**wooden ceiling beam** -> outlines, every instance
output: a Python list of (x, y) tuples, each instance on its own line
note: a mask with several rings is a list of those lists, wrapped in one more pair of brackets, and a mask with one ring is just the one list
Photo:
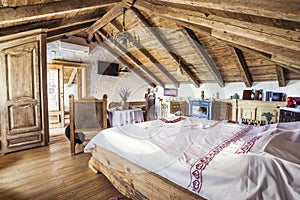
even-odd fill
[(101, 36), (101, 37), (105, 39), (105, 41), (109, 43), (117, 49), (125, 56), (134, 63), (135, 63), (136, 67), (138, 67), (152, 78), (159, 84), (156, 85), (161, 85), (163, 88), (165, 85), (166, 84), (157, 77), (157, 76), (141, 63), (138, 59), (125, 49), (122, 45), (118, 44), (115, 44), (106, 37), (107, 33), (102, 29), (99, 31), (96, 32)]
[(136, 0), (122, 0), (123, 7), (128, 9), (131, 8), (135, 1)]
[(260, 58), (268, 60), (274, 63), (275, 64), (280, 66), (286, 69), (295, 73), (300, 74), (300, 69), (297, 69), (293, 67), (280, 64), (280, 63), (275, 62), (272, 60), (271, 59), (272, 56), (269, 54), (265, 54), (267, 53), (260, 52), (256, 50), (251, 49), (247, 47), (245, 47), (232, 43), (228, 43), (228, 45), (242, 50), (247, 52), (252, 53), (260, 57)]
[(193, 47), (195, 47), (195, 49), (198, 53), (199, 55), (203, 56), (206, 62), (208, 63), (209, 69), (220, 86), (220, 87), (224, 87), (225, 85), (224, 81), (214, 61), (213, 60), (203, 47), (201, 43), (197, 37), (191, 29), (185, 28), (184, 27), (184, 31), (185, 31), (187, 36), (190, 38), (189, 42), (191, 42)]
[(140, 44), (135, 44), (136, 49), (146, 57), (147, 57), (152, 64), (153, 65), (162, 72), (163, 75), (167, 77), (175, 87), (178, 88), (180, 83), (177, 80), (165, 67), (163, 67), (161, 63), (142, 45)]
[(209, 9), (222, 11), (227, 12), (229, 11), (233, 13), (240, 14), (244, 14), (257, 16), (276, 19), (283, 19), (298, 22), (300, 22), (299, 12), (300, 8), (300, 4), (292, 0), (288, 0), (284, 1), (284, 7), (282, 4), (282, 0), (254, 1), (244, 1), (222, 0), (223, 1), (215, 0), (209, 0), (211, 1), (203, 0), (196, 0), (198, 1), (192, 0), (148, 0), (149, 2), (153, 2), (158, 3), (162, 5), (168, 5), (172, 4), (175, 7), (180, 8), (184, 6), (191, 6), (200, 9)]
[[(137, 42), (134, 45), (138, 51), (138, 52), (142, 53), (145, 57), (147, 57), (152, 64), (158, 69), (162, 72), (162, 74), (168, 78), (174, 86), (178, 88), (179, 87), (179, 83), (173, 75), (168, 71), (167, 71), (165, 67), (163, 67), (157, 59), (141, 44)], [(122, 32), (122, 27), (118, 26), (120, 25), (115, 22), (117, 21), (112, 21), (111, 24), (117, 29), (121, 32)], [(129, 31), (128, 34), (130, 34)]]
[(49, 29), (47, 32), (47, 42), (54, 41), (63, 38), (67, 38), (70, 36), (75, 35), (75, 34), (83, 31), (93, 23), (94, 22), (87, 22), (85, 23), (72, 26), (66, 26), (62, 28), (63, 27), (61, 27), (57, 29)]
[(67, 85), (69, 88), (71, 86), (77, 74), (77, 68), (73, 68), (72, 72), (69, 78)]
[(169, 54), (172, 58), (172, 59), (176, 61), (176, 63), (182, 67), (183, 71), (184, 71), (195, 86), (195, 87), (199, 87), (200, 85), (200, 80), (197, 79), (191, 72), (188, 68), (187, 65), (184, 60), (177, 55), (171, 50), (169, 46), (157, 31), (155, 27), (142, 15), (139, 10), (133, 7), (132, 6), (131, 10), (134, 14), (139, 20), (143, 25), (143, 27), (149, 31), (159, 42)]
[(2, 28), (21, 25), (46, 21), (69, 18), (76, 16), (76, 15), (87, 14), (97, 9), (113, 5), (120, 1), (116, 0), (87, 0), (83, 1), (79, 0), (65, 0), (67, 1), (49, 3), (45, 4), (26, 6), (19, 7), (15, 8), (11, 8), (9, 7), (0, 9), (0, 28)]
[(56, 33), (61, 34), (65, 31), (68, 32), (72, 29), (74, 30), (79, 29), (83, 28), (82, 27), (86, 28), (92, 25), (99, 17), (103, 16), (103, 8), (98, 8), (95, 13), (85, 14), (73, 17), (74, 18), (59, 19), (47, 21), (38, 22), (29, 24), (21, 25), (13, 27), (9, 27), (0, 29), (0, 36), (3, 36), (12, 34), (20, 32), (32, 30), (40, 28), (44, 28), (49, 30), (47, 32), (48, 36), (52, 37), (56, 35)]
[(282, 65), (282, 67), (286, 69), (295, 73), (300, 74), (300, 70), (299, 69), (295, 69), (295, 68)]
[(233, 56), (237, 58), (238, 62), (236, 62), (239, 70), (241, 74), (243, 80), (247, 88), (252, 86), (252, 79), (250, 74), (248, 70), (248, 67), (245, 60), (243, 53), (240, 49), (236, 48), (233, 48), (234, 52), (234, 54)]
[[(268, 44), (266, 43), (258, 43), (256, 48), (255, 41), (248, 42), (254, 47), (250, 50), (249, 47), (248, 43), (242, 44), (244, 43), (235, 42), (234, 38), (232, 41), (222, 39), (222, 37), (214, 37), (216, 38), (214, 39), (221, 40), (231, 46), (234, 46), (240, 49), (247, 49), (253, 52), (257, 52), (262, 53), (267, 48)], [(180, 21), (175, 19), (168, 19), (170, 20), (181, 26), (189, 28), (194, 31), (201, 34), (202, 35), (213, 37), (211, 33), (212, 31), (213, 33), (212, 29), (205, 29), (205, 27), (187, 22)], [(277, 47), (271, 52), (266, 52), (264, 53), (270, 54), (269, 60), (271, 60), (271, 56), (272, 57), (272, 61), (281, 65), (289, 66), (289, 68), (298, 68), (298, 64), (295, 64), (292, 60), (291, 62), (285, 61), (285, 59), (284, 58), (280, 60), (280, 57), (272, 56), (271, 54), (274, 50), (277, 55), (276, 51), (277, 52), (280, 52), (278, 53), (285, 51), (282, 49), (277, 51), (276, 48), (279, 48)], [(299, 53), (297, 52), (289, 51), (289, 54), (292, 55)], [(262, 49), (259, 47), (263, 47)], [(287, 57), (286, 55), (285, 58)]]
[(279, 87), (285, 87), (286, 85), (286, 81), (285, 77), (284, 70), (281, 66), (277, 65), (275, 65), (277, 77)]
[(289, 49), (284, 48), (274, 45), (270, 44), (266, 42), (262, 42), (240, 36), (222, 31), (212, 30), (212, 36), (218, 39), (232, 43), (246, 47), (253, 49), (257, 51), (264, 52), (269, 54), (272, 55), (271, 61), (272, 59), (272, 61), (280, 63), (281, 65), (285, 65), (293, 67), (300, 69), (300, 56), (299, 58), (300, 51), (296, 51)]
[(90, 42), (92, 39), (93, 35), (96, 31), (100, 29), (106, 25), (111, 21), (118, 17), (122, 14), (123, 5), (124, 4), (121, 3), (117, 4), (108, 11), (103, 17), (96, 21), (93, 25), (86, 29), (86, 31), (88, 35), (88, 37), (87, 41)]
[(60, 1), (64, 1), (62, 0), (41, 0), (35, 1), (37, 0), (33, 1), (35, 0), (30, 1), (26, 0), (27, 1), (23, 0), (1, 0), (1, 2), (2, 6), (9, 7), (14, 7), (23, 6), (31, 4), (43, 4), (55, 1), (57, 2)]
[(241, 21), (235, 25), (231, 24), (229, 19), (227, 19), (228, 23), (218, 21), (214, 20), (214, 17), (207, 17), (205, 13), (195, 12), (191, 12), (187, 10), (172, 7), (168, 7), (150, 2), (149, 0), (141, 1), (138, 0), (133, 6), (159, 16), (188, 23), (195, 25), (199, 25), (203, 27), (211, 28), (211, 35), (224, 41), (229, 41), (246, 47), (250, 44), (253, 49), (271, 54), (272, 54), (272, 60), (276, 61), (283, 65), (291, 66), (300, 69), (300, 60), (299, 56), (300, 50), (300, 32), (289, 30), (283, 30), (279, 31), (279, 28), (251, 23), (254, 25), (249, 27), (249, 22)]
[[(248, 22), (230, 18), (226, 18), (218, 16), (212, 15), (207, 15), (204, 13), (178, 8), (174, 8), (172, 4), (168, 7), (147, 2), (147, 0), (142, 3), (139, 1), (134, 5), (141, 9), (147, 10), (153, 13), (167, 18), (176, 19), (181, 21), (188, 22), (194, 24), (199, 25), (213, 29), (222, 31), (234, 34), (251, 39), (254, 39), (258, 41), (268, 41), (268, 43), (296, 50), (300, 50), (300, 33), (297, 31), (283, 29), (265, 25)], [(180, 13), (180, 16), (177, 14)]]
[(129, 68), (131, 72), (135, 73), (140, 77), (147, 83), (150, 85), (153, 85), (153, 82), (144, 75), (142, 71), (138, 68), (133, 66), (132, 64), (128, 62), (124, 59), (122, 58), (120, 54), (119, 54), (112, 48), (107, 44), (106, 44), (98, 33), (99, 32), (95, 32), (95, 37), (98, 44), (99, 45), (105, 49), (115, 57), (117, 58), (117, 60), (125, 66)]

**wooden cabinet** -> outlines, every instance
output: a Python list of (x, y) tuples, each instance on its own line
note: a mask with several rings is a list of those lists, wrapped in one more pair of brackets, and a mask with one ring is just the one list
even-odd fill
[(282, 122), (289, 122), (300, 121), (300, 109), (298, 109), (287, 107), (281, 107), (280, 110), (280, 114), (279, 121)]
[(253, 120), (257, 120), (261, 121), (262, 120), (266, 121), (266, 118), (261, 114), (269, 112), (274, 115), (273, 116), (271, 122), (276, 123), (278, 122), (279, 114), (279, 107), (281, 106), (285, 106), (286, 102), (265, 101), (248, 100), (238, 100), (238, 119), (241, 118)]
[(6, 153), (48, 144), (48, 128), (47, 105), (46, 68), (46, 35), (41, 29), (8, 36), (0, 37), (0, 83), (2, 91), (0, 98), (0, 119), (1, 123), (0, 132), (0, 154)]
[(170, 101), (170, 113), (175, 114), (176, 112), (181, 111), (181, 115), (187, 116), (189, 112), (189, 104), (185, 101)]
[(190, 105), (190, 110), (189, 115), (193, 117), (197, 117), (211, 120), (212, 118), (212, 106), (213, 102), (212, 101), (204, 100), (191, 100), (189, 101)]
[(231, 122), (236, 122), (237, 108), (237, 100), (235, 99), (233, 100), (217, 100), (213, 101), (213, 112), (212, 119), (215, 120), (228, 120)]

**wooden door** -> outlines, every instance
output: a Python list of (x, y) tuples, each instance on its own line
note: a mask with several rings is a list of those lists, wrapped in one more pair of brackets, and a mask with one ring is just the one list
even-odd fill
[(47, 64), (47, 76), (48, 96), (48, 100), (49, 122), (49, 128), (63, 127), (65, 126), (64, 117), (64, 87), (63, 78), (64, 80), (63, 73), (63, 67), (60, 65)]
[(1, 147), (0, 152), (1, 154), (48, 144), (49, 135), (47, 126), (48, 122), (47, 114), (47, 107), (44, 106), (47, 99), (46, 86), (43, 81), (43, 75), (45, 78), (46, 68), (44, 60), (45, 58), (45, 48), (46, 42), (45, 38), (46, 36), (38, 31), (33, 31), (26, 34), (19, 34), (5, 38), (0, 36), (0, 78), (2, 93), (0, 98), (1, 128)]

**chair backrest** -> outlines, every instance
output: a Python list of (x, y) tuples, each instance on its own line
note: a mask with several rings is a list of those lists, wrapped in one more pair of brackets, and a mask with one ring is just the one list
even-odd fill
[(75, 155), (75, 132), (93, 131), (98, 130), (106, 129), (107, 127), (107, 95), (105, 94), (101, 100), (95, 99), (86, 99), (74, 100), (74, 96), (72, 95), (69, 96), (70, 116), (70, 131), (71, 151), (71, 155)]

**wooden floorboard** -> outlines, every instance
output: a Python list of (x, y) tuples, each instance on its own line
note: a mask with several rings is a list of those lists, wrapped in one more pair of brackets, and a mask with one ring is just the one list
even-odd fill
[[(41, 147), (23, 151), (8, 154), (0, 157), (0, 200), (55, 200), (53, 199), (62, 200), (85, 200), (83, 199), (108, 200), (111, 198), (116, 199), (117, 196), (124, 200), (129, 199), (123, 197), (111, 184), (103, 174), (95, 174), (88, 166), (89, 154), (82, 153), (75, 156), (70, 156), (69, 141), (62, 135), (56, 135), (50, 138), (50, 145), (46, 147)], [(76, 151), (80, 151), (82, 147), (78, 146)]]

